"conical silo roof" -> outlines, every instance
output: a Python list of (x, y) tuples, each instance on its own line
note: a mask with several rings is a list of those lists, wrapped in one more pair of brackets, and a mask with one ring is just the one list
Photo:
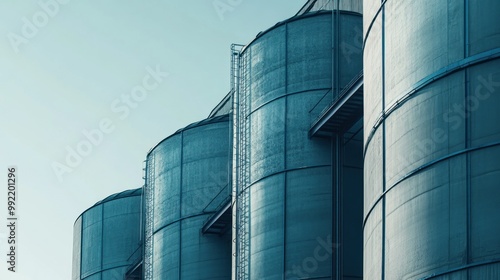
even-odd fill
[(337, 9), (346, 11), (350, 11), (360, 13), (362, 13), (362, 0), (309, 0), (299, 11), (295, 16), (300, 16), (309, 13), (324, 10), (332, 10)]

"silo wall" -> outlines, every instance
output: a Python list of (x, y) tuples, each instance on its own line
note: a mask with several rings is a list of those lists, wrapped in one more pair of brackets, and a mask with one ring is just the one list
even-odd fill
[[(361, 69), (361, 56), (335, 55), (333, 49), (334, 33), (338, 32), (339, 46), (353, 45), (356, 40), (356, 29), (361, 30), (362, 19), (359, 13), (340, 11), (337, 15), (328, 10), (308, 14), (285, 21), (262, 33), (243, 50), (240, 57), (241, 75), (238, 104), (245, 104), (239, 111), (240, 126), (237, 132), (247, 138), (248, 147), (240, 147), (239, 151), (246, 152), (245, 159), (249, 165), (248, 172), (235, 172), (240, 176), (247, 176), (247, 184), (237, 186), (237, 202), (247, 200), (248, 206), (234, 217), (248, 216), (248, 225), (235, 225), (240, 230), (235, 237), (237, 241), (235, 274), (237, 279), (330, 279), (332, 275), (332, 256), (334, 248), (332, 241), (332, 194), (332, 157), (334, 153), (331, 138), (309, 138), (308, 133), (311, 123), (310, 109), (327, 93), (332, 91), (333, 83), (341, 90)], [(338, 58), (338, 70), (334, 66), (334, 57)], [(244, 122), (248, 123), (248, 130), (242, 132)], [(339, 17), (338, 26), (331, 21)], [(240, 146), (245, 145), (245, 141), (240, 141)]]
[(73, 264), (73, 280), (105, 280), (124, 279), (128, 267), (138, 260), (131, 257), (141, 248), (140, 236), (141, 224), (140, 220), (141, 210), (141, 199), (142, 189), (136, 189), (127, 191), (113, 195), (97, 203), (92, 207), (85, 211), (76, 221), (74, 225)]
[(496, 13), (500, 8), (500, 2), (492, 0), (480, 1), (465, 0), (457, 1), (388, 1), (364, 1), (364, 132), (364, 194), (364, 265), (365, 279), (496, 279), (500, 277), (500, 225), (496, 214), (500, 209), (500, 160), (500, 109), (500, 22)]
[(205, 221), (213, 214), (217, 207), (230, 193), (229, 181), (230, 157), (230, 127), (228, 115), (208, 119), (191, 125), (178, 131), (164, 140), (151, 150), (147, 157), (145, 202), (146, 217), (145, 275), (145, 279), (202, 279), (221, 280), (230, 279), (231, 267), (231, 237), (229, 232), (222, 236), (214, 235), (203, 235), (201, 229)]

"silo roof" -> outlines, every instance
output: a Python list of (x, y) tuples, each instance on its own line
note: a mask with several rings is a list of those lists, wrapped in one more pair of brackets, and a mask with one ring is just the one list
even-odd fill
[(225, 114), (227, 115), (223, 115), (209, 118), (190, 124), (187, 126), (176, 131), (176, 132), (160, 141), (159, 143), (152, 147), (149, 151), (147, 155), (149, 156), (153, 150), (154, 150), (162, 143), (172, 137), (187, 130), (205, 125), (212, 124), (212, 123), (225, 122), (229, 121), (229, 114)]
[(141, 196), (142, 194), (142, 188), (137, 188), (139, 189), (133, 189), (127, 190), (117, 193), (113, 194), (94, 204), (94, 206), (108, 202), (114, 200), (128, 197)]
[(227, 114), (225, 115), (219, 116), (205, 119), (191, 124), (183, 128), (178, 130), (175, 134), (182, 132), (182, 131), (208, 124), (227, 121), (229, 120), (229, 115)]
[(75, 223), (80, 219), (81, 219), (84, 214), (91, 209), (104, 203), (123, 198), (139, 196), (141, 196), (143, 191), (143, 188), (138, 188), (136, 189), (131, 189), (110, 195), (107, 197), (99, 201), (81, 213), (77, 219), (76, 218)]
[[(244, 52), (252, 43), (265, 34), (274, 29), (283, 25), (303, 18), (330, 13), (338, 7), (334, 7), (334, 1), (330, 0), (309, 0), (299, 11), (297, 14), (285, 20), (279, 22), (274, 25), (266, 30), (259, 32), (254, 39), (247, 44), (242, 48), (241, 52)], [(339, 13), (348, 14), (361, 15), (362, 7), (362, 0), (339, 0)]]
[(337, 1), (329, 0), (309, 0), (299, 11), (295, 16), (295, 17), (303, 15), (308, 13), (320, 11), (332, 11), (338, 9), (338, 10), (355, 12), (362, 13), (362, 9), (363, 5), (361, 0), (335, 0)]
[(333, 1), (329, 0), (309, 0), (299, 11), (295, 16), (300, 16), (310, 12), (314, 12), (322, 10), (333, 10)]

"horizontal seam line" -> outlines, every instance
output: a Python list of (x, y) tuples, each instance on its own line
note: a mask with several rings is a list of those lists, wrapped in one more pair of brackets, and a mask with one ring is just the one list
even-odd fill
[(301, 167), (288, 169), (272, 173), (272, 174), (267, 175), (252, 182), (247, 186), (242, 189), (238, 194), (238, 196), (244, 191), (246, 191), (251, 187), (257, 183), (261, 181), (276, 175), (285, 173), (293, 171), (303, 170), (310, 169), (318, 168), (329, 167), (332, 165), (330, 164), (326, 165), (307, 166)]
[(445, 156), (429, 162), (411, 171), (404, 176), (396, 182), (389, 188), (385, 191), (378, 197), (370, 208), (365, 217), (363, 223), (363, 230), (365, 227), (368, 219), (371, 215), (374, 209), (379, 203), (387, 194), (387, 193), (393, 189), (398, 185), (407, 179), (432, 166), (448, 159), (471, 152), (487, 148), (495, 147), (500, 145), (500, 142), (492, 143), (476, 147), (465, 149), (449, 154)]
[(367, 138), (363, 153), (363, 158), (365, 158), (368, 147), (375, 133), (382, 123), (398, 108), (414, 97), (416, 93), (419, 93), (419, 90), (456, 72), (469, 67), (496, 59), (500, 57), (500, 48), (496, 48), (496, 49), (478, 54), (461, 60), (446, 66), (425, 77), (413, 85), (405, 94), (401, 95), (395, 102), (391, 103), (387, 110), (386, 110), (378, 117)]
[(201, 216), (208, 215), (216, 213), (215, 211), (209, 211), (211, 212), (206, 212), (195, 214), (177, 219), (162, 226), (153, 232), (151, 237), (147, 237), (148, 239), (150, 238), (157, 233), (162, 230), (169, 226), (182, 221), (186, 219), (193, 218)]

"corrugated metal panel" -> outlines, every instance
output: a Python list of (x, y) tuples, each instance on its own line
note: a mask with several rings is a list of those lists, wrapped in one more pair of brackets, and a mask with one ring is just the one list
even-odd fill
[(72, 280), (80, 280), (81, 266), (81, 253), (82, 223), (82, 219), (80, 216), (76, 221), (73, 228), (73, 248), (72, 269)]
[[(249, 189), (249, 207), (245, 209), (250, 221), (247, 233), (237, 232), (241, 244), (236, 255), (236, 279), (298, 279), (320, 279), (332, 277), (332, 249), (320, 260), (314, 258), (315, 248), (322, 244), (319, 240), (332, 240), (332, 147), (330, 139), (309, 139), (308, 134), (311, 122), (310, 110), (333, 84), (332, 77), (336, 79), (340, 88), (349, 82), (361, 69), (361, 55), (351, 57), (339, 52), (339, 73), (332, 73), (333, 58), (332, 47), (332, 19), (334, 15), (330, 12), (324, 12), (280, 24), (260, 35), (244, 49), (240, 59), (244, 62), (242, 73), (244, 89), (240, 89), (240, 100), (247, 94), (249, 107), (238, 116), (250, 125), (247, 134), (249, 145), (248, 150), (239, 150), (248, 153), (249, 174), (248, 185), (238, 186), (236, 192), (240, 196), (246, 195), (244, 190)], [(352, 13), (340, 13), (339, 44), (354, 44), (355, 26), (361, 31), (361, 17)], [(359, 266), (351, 270), (361, 270), (361, 257), (357, 256)], [(249, 254), (249, 258), (237, 258), (241, 254)], [(238, 274), (238, 270), (248, 269), (248, 273)], [(236, 210), (236, 215), (246, 215)], [(246, 174), (235, 172), (241, 176)]]
[[(165, 139), (152, 149), (147, 157), (146, 193), (152, 193), (152, 200), (146, 200), (146, 207), (153, 210), (146, 218), (146, 224), (152, 224), (152, 229), (146, 233), (146, 240), (152, 240), (151, 247), (146, 247), (145, 257), (151, 263), (144, 279), (229, 279), (231, 268), (231, 234), (221, 236), (201, 235), (201, 228), (208, 217), (214, 213), (215, 209), (229, 193), (228, 189), (230, 162), (230, 131), (228, 115), (205, 120), (188, 126)], [(227, 194), (218, 198), (217, 194), (225, 190)]]
[(75, 223), (74, 228), (73, 273), (73, 280), (112, 279), (124, 279), (127, 268), (138, 260), (131, 257), (140, 246), (140, 235), (141, 195), (142, 189), (136, 189), (112, 195), (96, 204), (83, 213)]
[(500, 148), (500, 125), (495, 120), (499, 119), (500, 93), (500, 25), (493, 11), (500, 9), (500, 1), (383, 1), (383, 7), (371, 1), (365, 1), (364, 21), (365, 41), (364, 63), (365, 85), (365, 186), (364, 257), (365, 279), (497, 279), (500, 241), (495, 213), (500, 210), (500, 190), (497, 183), (500, 178), (500, 167), (498, 159)]
[(363, 0), (309, 0), (300, 10), (295, 16), (300, 16), (308, 13), (315, 12), (323, 10), (332, 10), (336, 9), (346, 11), (350, 11), (359, 13), (363, 13)]

